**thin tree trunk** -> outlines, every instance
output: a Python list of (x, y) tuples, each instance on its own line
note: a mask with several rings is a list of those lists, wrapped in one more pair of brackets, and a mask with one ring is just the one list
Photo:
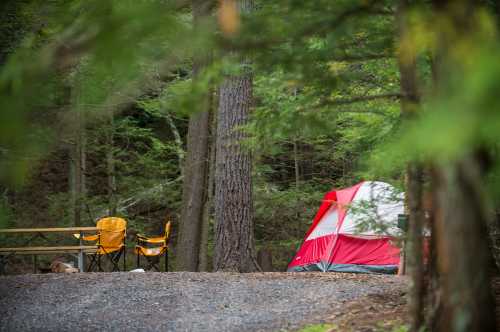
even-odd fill
[(107, 134), (107, 149), (106, 154), (107, 168), (108, 190), (108, 215), (112, 216), (116, 215), (117, 211), (116, 183), (115, 165), (114, 152), (114, 113), (111, 111), (109, 111), (108, 127)]
[[(211, 211), (212, 211), (214, 192), (215, 164), (216, 152), (215, 139), (217, 127), (215, 113), (211, 111), (211, 125), (210, 132), (209, 155), (210, 155), (209, 160), (208, 189), (207, 196), (204, 206), (203, 218), (202, 223), (200, 240), (199, 263), (198, 271), (208, 271), (208, 247), (209, 239), (210, 219), (212, 215)], [(217, 103), (213, 102), (212, 104), (213, 108), (211, 109), (216, 109)], [(213, 100), (217, 99), (213, 97)]]
[(409, 208), (409, 223), (407, 252), (408, 266), (408, 272), (412, 281), (409, 294), (410, 298), (409, 305), (411, 320), (411, 331), (419, 331), (424, 324), (424, 318), (423, 314), (425, 295), (425, 291), (423, 261), (423, 240), (422, 235), (423, 231), (424, 215), (422, 203), (423, 183), (423, 170), (421, 165), (417, 163), (413, 163), (408, 166), (407, 172), (408, 176), (408, 186), (407, 188)]
[[(423, 249), (422, 232), (424, 217), (422, 202), (423, 186), (423, 167), (417, 162), (412, 162), (407, 166), (406, 175), (406, 191), (407, 195), (406, 199), (409, 215), (409, 221), (408, 240), (406, 248), (405, 258), (408, 263), (408, 269), (412, 282), (409, 294), (409, 307), (411, 319), (410, 331), (418, 331), (424, 322), (423, 315), (423, 308), (425, 291), (423, 273), (423, 266), (422, 253)], [(419, 104), (419, 97), (417, 77), (416, 54), (410, 49), (401, 48), (398, 55), (399, 71), (400, 69), (401, 92), (404, 97), (401, 100), (401, 115), (405, 121), (412, 121), (417, 115)], [(409, 21), (407, 16), (408, 14), (409, 0), (401, 0), (399, 6), (397, 14), (399, 23), (399, 41), (400, 45), (407, 45), (406, 39), (409, 38)]]
[(183, 142), (177, 126), (176, 126), (172, 117), (167, 110), (165, 113), (165, 118), (169, 127), (171, 131), (174, 136), (174, 140), (176, 145), (176, 150), (178, 161), (178, 163), (181, 175), (182, 177), (184, 174), (184, 166), (185, 152), (183, 146)]
[[(210, 115), (209, 117), (210, 102), (209, 93), (201, 104), (197, 113), (193, 114), (190, 118), (187, 139), (187, 153), (184, 168), (184, 174), (182, 208), (179, 238), (177, 245), (176, 270), (197, 271), (199, 263), (200, 243), (203, 214), (207, 188), (206, 187), (208, 171), (208, 142)], [(193, 0), (192, 4), (194, 24), (198, 24), (199, 20), (209, 15), (209, 1)], [(194, 59), (193, 68), (193, 73), (194, 81), (201, 72), (208, 62), (208, 55), (201, 54), (198, 58)]]
[[(299, 189), (300, 181), (300, 173), (299, 158), (298, 154), (299, 154), (298, 144), (298, 140), (297, 138), (293, 138), (293, 150), (294, 160), (295, 180), (295, 186), (297, 190)], [(293, 95), (296, 100), (297, 94), (297, 88), (293, 88)]]
[[(300, 174), (298, 141), (295, 137), (293, 140), (293, 155), (294, 159), (295, 181), (295, 190), (299, 191), (300, 187)], [(300, 232), (302, 221), (300, 217), (300, 216), (301, 196), (297, 194), (296, 208), (295, 219), (297, 222), (296, 228), (297, 232)], [(259, 262), (259, 263), (264, 270), (266, 270), (266, 268)]]
[(431, 187), (430, 191), (431, 197), (431, 206), (428, 224), (431, 231), (429, 242), (429, 249), (427, 266), (428, 270), (427, 274), (428, 278), (428, 285), (426, 301), (427, 308), (426, 313), (426, 328), (430, 331), (438, 331), (439, 316), (441, 316), (442, 306), (442, 290), (440, 286), (439, 273), (438, 268), (437, 245), (438, 237), (437, 224), (436, 220), (441, 217), (441, 209), (439, 205), (437, 191), (438, 193), (438, 188), (439, 178), (436, 167), (432, 164), (428, 172), (430, 176)]
[(72, 194), (73, 208), (73, 224), (76, 226), (82, 226), (82, 214), (86, 188), (85, 187), (86, 150), (85, 126), (83, 122), (84, 120), (80, 110), (77, 111), (77, 130), (75, 133), (75, 141), (73, 155), (73, 184), (72, 188), (73, 190)]
[(295, 186), (297, 190), (299, 189), (300, 181), (300, 172), (299, 163), (298, 148), (298, 144), (296, 139), (294, 139), (293, 142), (293, 150), (294, 160), (295, 180)]
[(80, 99), (78, 87), (70, 88), (68, 85), (68, 94), (70, 111), (74, 112), (73, 124), (74, 142), (70, 153), (72, 161), (70, 169), (71, 183), (70, 187), (71, 191), (71, 195), (73, 216), (73, 226), (82, 226), (82, 214), (86, 191), (85, 184), (86, 158), (86, 149), (85, 120), (84, 111), (80, 105)]

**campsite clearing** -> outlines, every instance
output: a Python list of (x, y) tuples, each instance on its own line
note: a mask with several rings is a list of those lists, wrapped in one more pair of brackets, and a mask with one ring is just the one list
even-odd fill
[[(401, 307), (407, 287), (406, 278), (390, 275), (345, 274), (335, 273), (264, 273), (244, 274), (222, 273), (104, 273), (25, 275), (0, 277), (0, 331), (28, 331), (32, 330), (83, 331), (105, 330), (110, 331), (267, 331), (294, 330), (306, 325), (314, 323), (343, 321), (352, 313), (351, 306), (360, 307), (366, 312), (378, 310), (377, 299), (381, 299), (385, 307), (387, 301)], [(395, 298), (399, 301), (386, 300)]]

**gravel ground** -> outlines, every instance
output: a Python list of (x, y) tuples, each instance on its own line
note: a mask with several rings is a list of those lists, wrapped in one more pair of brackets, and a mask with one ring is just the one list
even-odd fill
[(405, 279), (395, 276), (325, 273), (267, 273), (245, 274), (221, 273), (97, 273), (28, 275), (0, 277), (0, 331), (225, 331), (269, 331), (292, 330), (309, 323), (316, 322), (342, 307), (343, 303), (399, 289), (403, 292), (407, 289)]

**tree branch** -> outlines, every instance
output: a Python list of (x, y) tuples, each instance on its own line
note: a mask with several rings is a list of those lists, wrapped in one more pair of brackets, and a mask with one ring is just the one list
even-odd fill
[(357, 96), (347, 99), (343, 99), (329, 100), (325, 99), (320, 103), (319, 107), (326, 106), (343, 105), (367, 101), (382, 99), (398, 99), (404, 96), (400, 93), (385, 93), (385, 94), (358, 96)]
[(354, 110), (350, 109), (348, 110), (337, 110), (337, 112), (344, 113), (349, 113), (368, 114), (373, 114), (377, 115), (384, 116), (387, 114), (382, 111), (378, 110), (365, 109), (367, 110)]
[(351, 8), (343, 12), (337, 16), (334, 20), (330, 20), (329, 18), (311, 25), (302, 30), (299, 34), (302, 37), (308, 37), (314, 34), (323, 33), (328, 32), (335, 29), (344, 23), (348, 19), (354, 15), (376, 13), (375, 9), (372, 7), (377, 4), (381, 0), (372, 0), (367, 3), (357, 7)]
[(373, 60), (384, 59), (393, 57), (392, 55), (384, 54), (386, 53), (382, 53), (380, 54), (374, 54), (354, 55), (347, 55), (336, 57), (335, 57), (330, 61), (345, 62), (356, 62)]
[[(117, 211), (124, 214), (129, 214), (131, 209), (139, 205), (144, 202), (151, 202), (153, 197), (157, 197), (166, 187), (180, 181), (184, 178), (180, 176), (175, 179), (163, 182), (156, 185), (150, 188), (144, 189), (144, 190), (134, 194), (132, 196), (119, 200), (117, 204)], [(106, 209), (102, 209), (93, 214), (99, 219), (107, 215)]]
[[(348, 19), (355, 15), (362, 14), (387, 15), (394, 15), (393, 11), (384, 9), (372, 8), (382, 1), (380, 0), (372, 0), (364, 4), (344, 11), (334, 18), (328, 17), (322, 20), (311, 23), (300, 30), (293, 36), (299, 38), (310, 37), (314, 35), (322, 34), (333, 31), (343, 24)], [(289, 37), (282, 37), (265, 40), (259, 40), (255, 41), (243, 40), (240, 44), (238, 41), (242, 39), (237, 40), (225, 38), (221, 35), (219, 38), (218, 43), (224, 48), (232, 50), (244, 50), (262, 48), (268, 48), (272, 46), (282, 44), (288, 41)]]
[[(309, 111), (313, 110), (317, 110), (329, 106), (333, 106), (346, 105), (361, 102), (373, 100), (383, 99), (398, 98), (398, 99), (404, 96), (400, 93), (385, 93), (387, 94), (369, 95), (361, 96), (357, 96), (347, 99), (340, 99), (334, 100), (324, 99), (322, 100), (312, 108), (308, 108)], [(372, 110), (335, 110), (341, 113), (370, 113), (380, 115), (385, 115), (385, 113), (380, 111)]]

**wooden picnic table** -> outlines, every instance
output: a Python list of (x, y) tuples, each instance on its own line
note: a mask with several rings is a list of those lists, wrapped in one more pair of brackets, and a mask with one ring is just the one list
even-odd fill
[(0, 229), (0, 233), (48, 233), (52, 232), (65, 233), (79, 233), (96, 232), (100, 229), (96, 227), (69, 227), (65, 228), (28, 228), (6, 229)]
[(38, 234), (42, 235), (44, 233), (75, 233), (79, 234), (79, 246), (57, 246), (43, 247), (39, 246), (33, 247), (26, 246), (22, 247), (0, 248), (0, 254), (4, 253), (17, 254), (31, 254), (35, 255), (39, 254), (66, 253), (78, 253), (78, 267), (81, 273), (84, 271), (84, 266), (83, 262), (84, 258), (84, 253), (97, 250), (98, 248), (96, 245), (92, 246), (84, 245), (82, 237), (86, 233), (95, 233), (100, 229), (96, 227), (66, 227), (64, 228), (58, 227), (52, 228), (24, 228), (4, 229), (0, 229), (0, 234)]

